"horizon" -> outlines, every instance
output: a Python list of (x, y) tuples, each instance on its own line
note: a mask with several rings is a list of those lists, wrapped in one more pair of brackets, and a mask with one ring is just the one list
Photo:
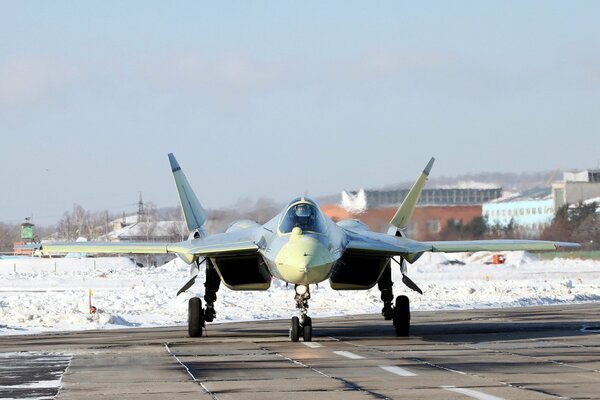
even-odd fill
[[(454, 176), (431, 176), (426, 185), (425, 189), (444, 188), (463, 188), (464, 184), (474, 185), (474, 189), (479, 184), (483, 190), (491, 185), (507, 190), (500, 182), (494, 182), (490, 177), (494, 175), (516, 175), (527, 180), (535, 180), (542, 179), (546, 175), (555, 173), (554, 183), (562, 178), (562, 171), (517, 172), (496, 172), (492, 171), (472, 173)], [(293, 198), (299, 197), (296, 195), (289, 198), (277, 199), (261, 196), (255, 197), (241, 196), (229, 203), (216, 208), (207, 207), (207, 211), (225, 211), (238, 210), (245, 207), (244, 211), (252, 212), (268, 206), (283, 207)], [(78, 203), (73, 203), (52, 221), (38, 223), (35, 214), (26, 218), (31, 218), (31, 222), (37, 225), (47, 227), (57, 224), (64, 214), (72, 212), (74, 206), (78, 205), (83, 207), (86, 211), (93, 213), (108, 213), (112, 221), (120, 218), (123, 213), (127, 216), (137, 215), (138, 201), (129, 203), (121, 209), (111, 209), (105, 208), (89, 209)], [(366, 187), (342, 189), (347, 192), (355, 192), (362, 189), (370, 191), (406, 190), (410, 188), (415, 181), (407, 181), (375, 187)], [(159, 212), (174, 209), (180, 209), (175, 188), (173, 188), (173, 204), (158, 205), (151, 199), (144, 199), (143, 193), (141, 193), (144, 205), (149, 204)], [(317, 196), (306, 194), (322, 205), (337, 204), (340, 202), (335, 203), (323, 202), (324, 198), (328, 200), (337, 197), (341, 199), (341, 191), (337, 193), (332, 192)], [(17, 224), (24, 222), (25, 218), (17, 220), (0, 220), (0, 223)], [(541, 186), (531, 186), (527, 183), (515, 183), (523, 187), (525, 191)], [(464, 180), (471, 177), (476, 178), (475, 180)]]

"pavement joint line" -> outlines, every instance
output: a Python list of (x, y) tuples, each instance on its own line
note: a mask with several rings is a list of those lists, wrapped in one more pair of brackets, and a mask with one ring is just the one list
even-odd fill
[[(543, 357), (537, 357), (529, 355), (512, 352), (498, 349), (494, 349), (487, 347), (481, 347), (471, 346), (464, 344), (456, 344), (459, 346), (474, 350), (484, 350), (499, 354), (507, 355), (515, 357), (521, 357), (527, 359), (532, 359), (540, 363), (549, 363), (572, 368), (593, 372), (600, 373), (600, 370), (582, 367), (559, 361), (550, 359)], [(588, 348), (590, 346), (580, 346), (584, 348)]]
[(417, 358), (410, 358), (408, 357), (404, 359), (418, 362), (431, 367), (441, 369), (450, 372), (462, 375), (469, 375), (478, 376), (474, 374), (469, 374), (463, 371), (456, 370), (448, 367), (433, 363)]
[[(429, 362), (418, 358), (404, 357), (399, 357), (402, 359), (413, 361), (435, 368), (441, 369), (450, 372), (467, 376), (470, 376), (478, 378), (486, 378), (486, 376), (473, 373), (469, 373), (453, 369)], [(518, 385), (503, 381), (497, 381), (502, 385), (513, 388), (526, 391), (530, 391), (556, 397), (557, 398), (565, 398), (551, 393), (540, 391), (529, 387)], [(369, 350), (376, 351), (387, 355), (390, 352), (385, 350), (374, 348), (360, 344), (342, 340), (334, 337), (329, 337), (332, 339), (352, 346), (359, 347)], [(447, 342), (443, 344), (459, 347), (464, 347), (471, 350), (487, 350), (487, 348), (478, 348), (474, 346), (470, 346), (463, 344), (459, 344)], [(511, 355), (511, 353), (505, 352), (503, 353), (506, 354)], [(595, 370), (590, 370), (588, 371), (599, 372)], [(581, 346), (585, 348), (589, 346)], [(500, 352), (500, 349), (495, 351)], [(587, 369), (580, 367), (582, 369), (587, 370)], [(515, 353), (513, 356), (517, 356)]]
[(211, 396), (213, 400), (218, 400), (218, 399), (215, 394), (211, 392), (207, 387), (192, 374), (190, 370), (171, 350), (168, 345), (168, 343), (164, 343), (164, 346), (167, 352), (182, 366), (183, 366), (189, 376), (192, 378), (194, 382), (199, 384), (206, 393)]
[(406, 369), (396, 366), (387, 366), (381, 365), (378, 367), (386, 371), (397, 375), (406, 377), (417, 376), (417, 374), (410, 371)]
[(487, 394), (483, 392), (465, 388), (460, 388), (453, 386), (440, 386), (445, 390), (453, 392), (462, 394), (475, 399), (482, 400), (504, 400), (503, 398)]
[[(333, 379), (337, 379), (335, 377), (328, 375), (325, 373), (315, 368), (301, 362), (297, 360), (295, 360), (277, 352), (271, 352), (274, 354), (288, 361), (303, 367), (308, 368), (317, 373), (327, 378)], [(270, 350), (265, 348), (260, 348), (264, 350), (270, 352)]]
[(72, 361), (74, 356), (73, 354), (65, 354), (69, 356), (67, 367), (66, 367), (61, 375), (59, 382), (59, 387), (56, 394), (54, 398), (58, 398), (58, 397), (63, 390), (63, 378), (71, 366)]
[(323, 345), (317, 342), (302, 342), (302, 344), (310, 348), (319, 348), (323, 347)]
[(361, 392), (367, 393), (379, 399), (384, 400), (391, 400), (389, 397), (373, 391), (365, 389), (358, 385), (346, 379), (339, 377), (329, 375), (311, 366), (298, 361), (277, 352), (274, 352), (266, 348), (261, 346), (262, 350), (270, 352), (293, 363), (309, 369), (327, 378), (336, 380), (341, 382), (347, 387), (353, 390)]
[[(506, 381), (501, 381), (500, 379), (499, 383), (505, 386), (521, 390), (534, 392), (537, 393), (542, 393), (549, 396), (553, 396), (557, 398), (565, 398), (555, 394), (539, 390), (525, 386), (511, 383)], [(431, 363), (417, 358), (411, 359), (425, 364), (434, 367), (464, 375), (480, 378), (488, 378), (484, 375), (482, 375), (475, 373), (467, 373), (462, 371), (454, 370), (437, 364)], [(465, 344), (460, 344), (448, 342), (443, 342), (447, 345), (458, 347), (462, 347), (466, 348), (470, 350), (491, 350), (497, 353), (517, 357), (521, 355), (494, 349), (483, 348), (479, 348), (474, 346), (469, 346)], [(522, 355), (525, 358), (531, 358), (535, 359), (535, 357)], [(542, 360), (542, 363), (547, 363), (547, 360)], [(590, 370), (595, 372), (595, 370)]]
[(345, 351), (334, 351), (333, 353), (337, 355), (345, 357), (351, 359), (364, 359), (365, 357), (351, 352)]

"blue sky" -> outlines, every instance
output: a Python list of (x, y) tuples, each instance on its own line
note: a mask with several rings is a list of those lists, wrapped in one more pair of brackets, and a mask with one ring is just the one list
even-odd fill
[(403, 2), (205, 2), (191, 1), (155, 2), (45, 2), (17, 1), (0, 3), (0, 188), (0, 221), (18, 221), (31, 214), (40, 224), (55, 221), (76, 202), (91, 210), (132, 210), (139, 192), (159, 206), (178, 204), (166, 154), (174, 152), (202, 202), (210, 209), (233, 204), (240, 198), (270, 197), (282, 201), (303, 193), (317, 196), (360, 187), (377, 187), (413, 179), (432, 155), (438, 158), (432, 174), (439, 176), (485, 171), (512, 172), (597, 167), (600, 160), (600, 1)]

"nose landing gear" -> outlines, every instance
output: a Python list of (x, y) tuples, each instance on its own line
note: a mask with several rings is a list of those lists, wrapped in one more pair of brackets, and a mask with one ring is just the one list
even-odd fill
[(304, 342), (308, 342), (312, 341), (312, 319), (307, 315), (308, 301), (310, 298), (310, 293), (308, 285), (296, 285), (295, 289), (296, 293), (295, 297), (296, 305), (300, 312), (300, 317), (296, 316), (292, 317), (290, 327), (289, 336), (292, 342), (298, 342), (301, 334)]

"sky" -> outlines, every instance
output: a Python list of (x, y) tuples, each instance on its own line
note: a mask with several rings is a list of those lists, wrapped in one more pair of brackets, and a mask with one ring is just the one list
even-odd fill
[(16, 223), (31, 215), (36, 223), (54, 223), (76, 203), (89, 210), (134, 211), (140, 193), (158, 206), (175, 206), (178, 202), (166, 154), (173, 151), (205, 208), (229, 207), (242, 199), (270, 198), (283, 202), (301, 194), (320, 196), (363, 187), (374, 188), (415, 179), (432, 155), (437, 159), (431, 176), (450, 176), (481, 171), (522, 172), (599, 167), (600, 155), (600, 2), (594, 1), (437, 1), (414, 2), (392, 1), (280, 1), (276, 2), (128, 1), (23, 1), (0, 1), (0, 221)]

